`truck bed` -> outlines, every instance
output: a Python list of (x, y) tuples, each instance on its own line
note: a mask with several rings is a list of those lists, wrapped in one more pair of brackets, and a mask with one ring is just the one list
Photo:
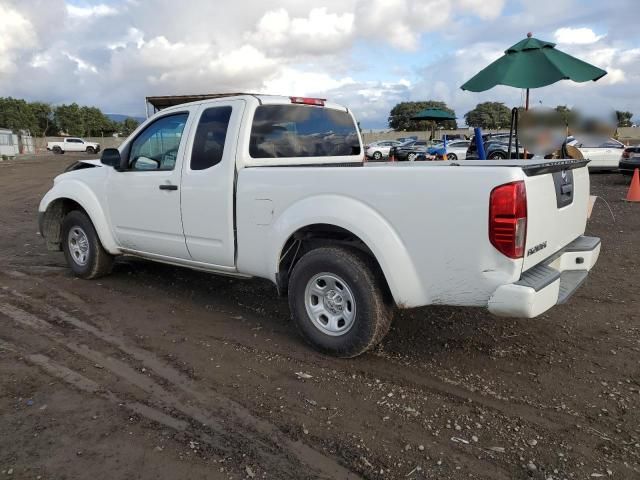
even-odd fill
[[(254, 167), (241, 170), (237, 182), (237, 207), (238, 269), (269, 278), (275, 276), (274, 261), (269, 252), (279, 251), (276, 238), (284, 231), (293, 231), (305, 222), (336, 225), (357, 234), (379, 259), (385, 275), (396, 277), (389, 284), (400, 285), (393, 293), (397, 303), (407, 307), (434, 304), (486, 306), (496, 287), (518, 281), (522, 273), (543, 261), (584, 233), (589, 192), (588, 174), (585, 162), (568, 160), (564, 161), (515, 160), (511, 161), (477, 161), (378, 163), (365, 164), (364, 168), (331, 166)], [(521, 180), (525, 182), (529, 207), (525, 258), (511, 259), (498, 252), (488, 240), (489, 196), (496, 186)], [(572, 198), (570, 203), (558, 207), (554, 177), (562, 176), (562, 172), (572, 172)]]

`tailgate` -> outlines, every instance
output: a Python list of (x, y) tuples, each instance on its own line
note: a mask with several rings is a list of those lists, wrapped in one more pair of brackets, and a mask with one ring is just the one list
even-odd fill
[(558, 161), (522, 168), (526, 175), (525, 182), (527, 197), (527, 231), (525, 252), (523, 262), (523, 271), (535, 266), (561, 249), (585, 232), (590, 191), (588, 170), (585, 161)]

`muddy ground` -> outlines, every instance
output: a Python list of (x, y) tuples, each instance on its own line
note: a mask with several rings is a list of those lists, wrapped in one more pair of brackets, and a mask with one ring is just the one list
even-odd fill
[(372, 352), (354, 360), (338, 360), (317, 354), (301, 342), (290, 323), (287, 305), (268, 282), (234, 280), (133, 259), (119, 260), (112, 275), (94, 282), (72, 278), (61, 254), (47, 252), (37, 232), (37, 204), (55, 176), (73, 159), (67, 155), (0, 162), (0, 478), (83, 479), (315, 478), (420, 479), (545, 479), (640, 478), (640, 311), (637, 294), (640, 283), (640, 205), (622, 202), (629, 180), (614, 174), (592, 175), (592, 191), (608, 201), (616, 222), (604, 202), (597, 202), (587, 233), (603, 237), (601, 259), (581, 290), (569, 302), (534, 320), (498, 319), (479, 309), (437, 307), (399, 313), (388, 337)]

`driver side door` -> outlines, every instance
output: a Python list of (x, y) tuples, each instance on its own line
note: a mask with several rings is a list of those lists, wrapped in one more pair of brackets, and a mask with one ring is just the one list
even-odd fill
[(181, 220), (180, 199), (181, 165), (194, 107), (161, 116), (148, 125), (121, 149), (121, 155), (126, 166), (122, 171), (112, 170), (107, 183), (107, 195), (112, 227), (120, 247), (135, 252), (175, 259), (189, 259)]

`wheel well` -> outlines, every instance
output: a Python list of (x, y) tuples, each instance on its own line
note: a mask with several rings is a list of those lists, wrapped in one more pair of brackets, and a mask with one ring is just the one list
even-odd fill
[(390, 290), (381, 268), (375, 256), (368, 246), (356, 235), (344, 228), (329, 224), (313, 224), (301, 228), (292, 234), (285, 243), (280, 253), (280, 258), (276, 280), (278, 292), (283, 295), (287, 293), (289, 277), (295, 265), (305, 253), (323, 246), (334, 245), (340, 245), (363, 251), (370, 259), (372, 264), (383, 281), (385, 292), (390, 298)]
[(70, 212), (74, 210), (78, 210), (86, 214), (86, 212), (80, 204), (73, 200), (66, 198), (59, 198), (50, 203), (42, 218), (41, 227), (41, 233), (45, 239), (48, 250), (61, 251), (61, 228), (64, 217)]

